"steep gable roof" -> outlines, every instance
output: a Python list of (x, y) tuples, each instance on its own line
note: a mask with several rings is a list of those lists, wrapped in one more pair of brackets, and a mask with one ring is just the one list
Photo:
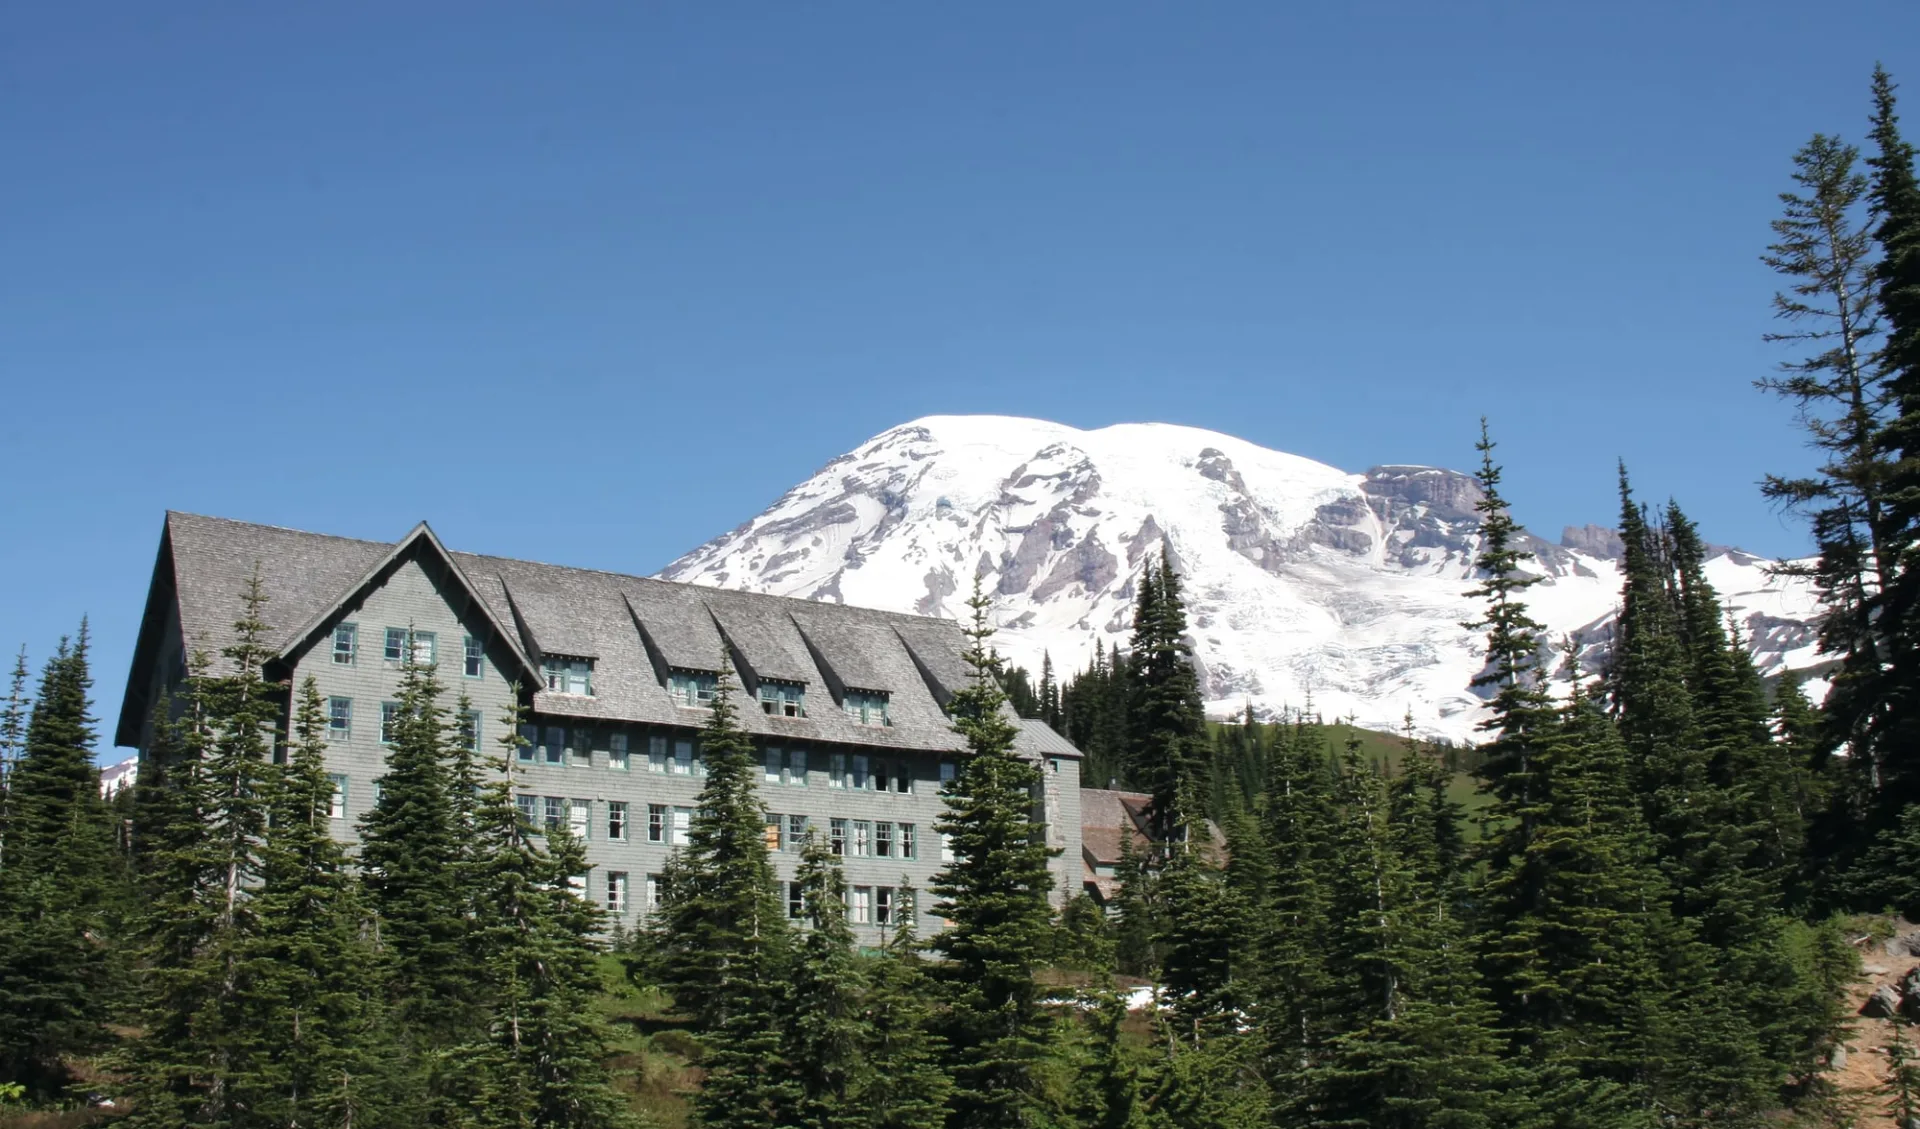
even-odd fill
[[(768, 737), (941, 752), (962, 748), (943, 707), (968, 676), (960, 627), (950, 621), (447, 550), (424, 522), (395, 543), (365, 541), (187, 514), (168, 513), (146, 617), (163, 628), (167, 606), (176, 604), (187, 646), (217, 650), (229, 636), (245, 584), (257, 561), (269, 601), (263, 613), (275, 649), (288, 656), (314, 641), (358, 594), (412, 552), (431, 554), (440, 561), (531, 674), (535, 710), (543, 714), (692, 727), (702, 725), (707, 711), (676, 702), (664, 687), (665, 667), (716, 670), (724, 637), (750, 675), (804, 684), (807, 717), (770, 716), (742, 701), (741, 726)], [(538, 665), (549, 654), (594, 659), (592, 696), (546, 691)], [(848, 687), (887, 693), (889, 725), (865, 725), (841, 711), (837, 700)], [(1046, 727), (1022, 725), (1016, 747), (1030, 755), (1080, 755)], [(147, 682), (131, 678), (116, 740), (137, 744)], [(134, 672), (149, 671), (162, 632), (144, 622)]]
[(282, 640), (278, 649), (278, 658), (289, 661), (331, 626), (357, 598), (413, 553), (426, 552), (438, 560), (522, 666), (522, 673), (535, 683), (543, 678), (541, 668), (521, 646), (519, 632), (510, 626), (514, 621), (500, 617), (426, 523), (422, 521), (316, 613)]

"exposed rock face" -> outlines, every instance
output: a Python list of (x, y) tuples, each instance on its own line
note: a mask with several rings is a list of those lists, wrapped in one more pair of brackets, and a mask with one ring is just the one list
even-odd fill
[[(1472, 477), (1447, 469), (1387, 464), (1357, 475), (1212, 432), (1152, 423), (1089, 431), (1005, 417), (934, 417), (888, 431), (828, 464), (753, 520), (676, 561), (661, 575), (675, 579), (958, 618), (976, 575), (995, 599), (1001, 653), (1031, 668), (1048, 652), (1062, 675), (1085, 665), (1094, 647), (1126, 644), (1140, 571), (1165, 551), (1185, 581), (1190, 631), (1210, 711), (1235, 714), (1247, 704), (1268, 715), (1306, 705), (1391, 730), (1410, 707), (1420, 728), (1433, 736), (1470, 740), (1485, 705), (1468, 684), (1482, 666), (1482, 638), (1462, 625), (1481, 614), (1473, 599), (1481, 493)], [(1548, 626), (1541, 652), (1551, 666), (1560, 640), (1572, 638), (1589, 673), (1606, 662), (1619, 586), (1617, 535), (1601, 526), (1568, 527), (1557, 545), (1523, 533), (1529, 571), (1544, 578), (1528, 602)], [(1746, 555), (1720, 552), (1708, 569), (1767, 671), (1811, 662), (1811, 599)]]
[(1608, 527), (1589, 524), (1581, 526), (1565, 526), (1560, 543), (1562, 547), (1578, 551), (1600, 559), (1618, 561), (1624, 559), (1625, 553), (1624, 541), (1618, 531)]

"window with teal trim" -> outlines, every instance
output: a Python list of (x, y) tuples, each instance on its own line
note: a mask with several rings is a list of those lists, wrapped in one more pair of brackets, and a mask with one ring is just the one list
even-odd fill
[(668, 672), (668, 692), (678, 705), (692, 707), (703, 707), (710, 704), (717, 690), (717, 674), (704, 672), (678, 670)]
[(344, 623), (336, 626), (332, 638), (332, 662), (336, 665), (353, 665), (356, 656), (357, 644), (357, 626), (351, 623)]

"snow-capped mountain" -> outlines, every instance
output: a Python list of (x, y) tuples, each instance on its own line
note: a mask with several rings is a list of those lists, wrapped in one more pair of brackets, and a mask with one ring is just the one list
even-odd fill
[(101, 788), (103, 797), (110, 799), (122, 790), (133, 786), (138, 778), (139, 760), (137, 756), (100, 767)]
[[(1481, 613), (1471, 598), (1479, 490), (1470, 476), (1439, 468), (1390, 465), (1355, 474), (1206, 430), (1163, 424), (1123, 424), (1090, 431), (1025, 418), (941, 416), (894, 427), (833, 461), (749, 522), (678, 559), (660, 574), (668, 579), (948, 617), (961, 616), (976, 573), (996, 600), (1000, 651), (1037, 674), (1044, 651), (1062, 675), (1086, 666), (1097, 643), (1126, 645), (1137, 578), (1147, 556), (1166, 546), (1185, 581), (1191, 632), (1211, 713), (1228, 714), (1250, 702), (1265, 714), (1308, 704), (1327, 717), (1353, 715), (1364, 725), (1396, 729), (1407, 710), (1427, 735), (1470, 740), (1483, 703), (1468, 685), (1482, 666), (1481, 637), (1463, 626)], [(1619, 595), (1619, 536), (1603, 526), (1568, 527), (1557, 545), (1531, 537), (1535, 569), (1547, 578), (1525, 597), (1552, 634), (1602, 650)], [(1767, 577), (1762, 559), (1734, 550), (1718, 550), (1708, 574), (1744, 628), (1765, 671), (1813, 664), (1811, 591), (1803, 584)]]

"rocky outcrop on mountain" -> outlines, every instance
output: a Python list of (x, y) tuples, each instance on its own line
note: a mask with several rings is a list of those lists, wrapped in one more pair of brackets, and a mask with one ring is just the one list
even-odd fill
[[(1149, 556), (1167, 551), (1185, 580), (1193, 642), (1210, 708), (1224, 714), (1250, 704), (1266, 714), (1305, 705), (1392, 729), (1410, 708), (1419, 727), (1433, 736), (1470, 740), (1485, 704), (1467, 685), (1481, 667), (1481, 638), (1462, 625), (1480, 614), (1472, 599), (1481, 492), (1471, 476), (1442, 468), (1385, 464), (1356, 475), (1210, 431), (1159, 424), (1122, 425), (1091, 431), (1008, 417), (933, 417), (892, 429), (832, 461), (757, 517), (669, 565), (666, 578), (958, 618), (977, 574), (995, 599), (1001, 652), (1030, 667), (1048, 653), (1062, 675), (1086, 663), (1095, 646), (1125, 645), (1138, 577)], [(1603, 526), (1564, 529), (1558, 543), (1522, 534), (1542, 582), (1528, 591), (1529, 606), (1549, 627), (1542, 646), (1572, 639), (1588, 672), (1605, 662), (1619, 586), (1619, 537)], [(1708, 569), (1766, 671), (1812, 663), (1812, 599), (1802, 583), (1770, 575), (1763, 560), (1718, 549)]]

